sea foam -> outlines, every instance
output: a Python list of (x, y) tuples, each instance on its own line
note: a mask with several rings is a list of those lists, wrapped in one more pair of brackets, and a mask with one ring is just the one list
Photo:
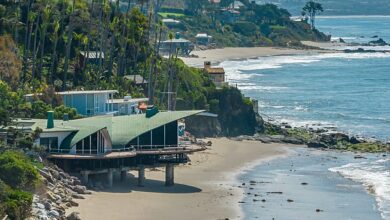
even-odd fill
[(330, 168), (330, 171), (339, 173), (341, 175), (354, 181), (362, 184), (366, 187), (367, 191), (375, 196), (378, 205), (378, 209), (381, 213), (382, 217), (386, 220), (390, 220), (390, 159), (381, 159), (371, 162), (351, 163), (340, 167)]

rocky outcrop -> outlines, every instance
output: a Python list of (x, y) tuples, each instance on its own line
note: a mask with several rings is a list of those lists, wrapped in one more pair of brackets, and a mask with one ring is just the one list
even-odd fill
[(256, 115), (253, 104), (249, 99), (244, 97), (243, 96), (240, 90), (234, 87), (225, 87), (217, 90), (208, 96), (208, 100), (214, 100), (212, 99), (218, 100), (218, 107), (215, 111), (218, 116), (218, 120), (221, 126), (221, 135), (229, 137), (233, 137), (241, 135), (255, 135), (258, 124), (257, 125)]
[(199, 138), (210, 137), (215, 137), (220, 135), (221, 133), (221, 126), (217, 117), (196, 115), (186, 118), (186, 130), (192, 134), (193, 135)]
[(34, 195), (33, 201), (32, 218), (35, 219), (80, 219), (77, 213), (73, 213), (66, 217), (66, 209), (72, 207), (76, 207), (80, 204), (74, 199), (84, 199), (84, 194), (90, 194), (90, 193), (85, 186), (80, 185), (81, 181), (77, 177), (71, 176), (56, 166), (55, 165), (50, 165), (38, 170), (41, 175), (43, 184), (44, 184), (43, 190), (38, 194)]
[(380, 38), (377, 40), (371, 41), (367, 44), (370, 46), (385, 46), (389, 45), (388, 43), (381, 38)]
[(236, 137), (231, 138), (232, 140), (241, 141), (246, 140), (259, 141), (263, 143), (281, 143), (294, 144), (299, 145), (306, 144), (306, 142), (302, 139), (297, 137), (293, 137), (282, 135), (270, 135), (260, 134), (256, 134), (253, 136), (246, 136), (244, 135)]

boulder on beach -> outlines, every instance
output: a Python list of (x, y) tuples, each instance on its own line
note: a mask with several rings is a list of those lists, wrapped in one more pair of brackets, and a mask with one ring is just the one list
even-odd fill
[(81, 220), (80, 216), (79, 218), (79, 213), (77, 212), (73, 212), (67, 216), (66, 219), (67, 220)]

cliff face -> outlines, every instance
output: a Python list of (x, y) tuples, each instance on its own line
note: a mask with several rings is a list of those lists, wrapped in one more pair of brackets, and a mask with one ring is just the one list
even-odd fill
[(186, 130), (192, 134), (193, 135), (199, 138), (210, 137), (215, 137), (220, 136), (221, 132), (221, 126), (219, 122), (218, 118), (214, 117), (200, 116), (192, 116), (186, 119)]
[(216, 90), (213, 94), (209, 95), (214, 99), (219, 100), (218, 109), (214, 113), (218, 114), (218, 120), (221, 125), (221, 135), (228, 136), (251, 135), (255, 133), (257, 125), (256, 116), (251, 101), (247, 98), (243, 97), (241, 93), (237, 88), (231, 87), (227, 87), (220, 90)]
[(215, 90), (209, 93), (207, 99), (208, 97), (210, 108), (210, 112), (218, 115), (218, 117), (193, 116), (186, 119), (186, 130), (197, 137), (209, 137), (222, 136), (233, 137), (243, 135), (253, 135), (257, 132), (262, 132), (264, 129), (262, 118), (258, 114), (254, 112), (253, 104), (249, 99), (244, 97), (238, 89), (233, 87), (226, 87), (224, 88)]

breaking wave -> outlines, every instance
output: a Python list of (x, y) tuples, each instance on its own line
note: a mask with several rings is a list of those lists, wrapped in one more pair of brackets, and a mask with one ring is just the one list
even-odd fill
[(383, 159), (371, 162), (351, 163), (340, 167), (330, 168), (330, 171), (338, 173), (342, 176), (364, 185), (367, 191), (375, 196), (377, 202), (378, 208), (381, 213), (382, 218), (386, 220), (390, 220), (390, 159)]

